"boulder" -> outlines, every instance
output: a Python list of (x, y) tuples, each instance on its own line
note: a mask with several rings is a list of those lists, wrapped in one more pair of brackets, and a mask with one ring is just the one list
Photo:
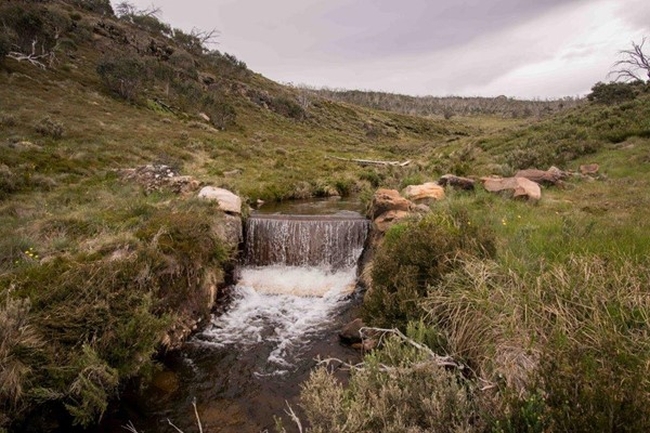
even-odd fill
[(370, 215), (373, 220), (385, 213), (389, 211), (398, 211), (407, 212), (411, 210), (413, 206), (412, 202), (402, 197), (397, 190), (384, 189), (380, 189), (375, 192), (372, 200), (370, 210)]
[(393, 210), (382, 213), (379, 217), (374, 219), (373, 223), (375, 228), (377, 232), (382, 233), (386, 232), (392, 225), (406, 218), (412, 214), (408, 211)]
[(511, 190), (513, 193), (513, 197), (526, 197), (531, 200), (539, 200), (541, 197), (541, 188), (538, 184), (524, 177), (498, 178), (480, 178), (486, 190), (490, 192), (497, 192), (507, 190)]
[(339, 333), (339, 337), (342, 342), (349, 345), (362, 342), (362, 338), (360, 332), (361, 328), (365, 326), (361, 318), (357, 318), (343, 327)]
[(368, 351), (372, 350), (377, 344), (378, 333), (372, 330), (366, 330), (363, 339), (360, 332), (365, 325), (361, 319), (357, 318), (343, 327), (339, 333), (339, 337), (342, 343), (346, 344), (357, 350)]
[(457, 189), (466, 190), (474, 190), (475, 185), (475, 181), (472, 179), (456, 176), (452, 174), (447, 174), (438, 179), (438, 184), (444, 187), (446, 186), (450, 186)]
[(525, 178), (539, 184), (544, 184), (555, 185), (562, 179), (566, 178), (566, 174), (557, 168), (556, 167), (552, 167), (547, 171), (535, 169), (520, 170), (515, 174), (515, 178)]
[(427, 199), (442, 200), (445, 196), (444, 188), (434, 182), (428, 182), (423, 184), (417, 185), (411, 185), (406, 187), (403, 192), (404, 196), (408, 199), (415, 201), (420, 200)]
[(210, 186), (206, 186), (200, 190), (198, 197), (208, 200), (217, 202), (220, 209), (227, 213), (238, 215), (241, 214), (241, 209), (242, 203), (241, 198), (230, 191), (222, 188), (218, 188)]

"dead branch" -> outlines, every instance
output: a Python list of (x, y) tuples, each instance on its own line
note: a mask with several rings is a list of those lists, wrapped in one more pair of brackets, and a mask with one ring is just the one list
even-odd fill
[(327, 156), (327, 158), (342, 161), (349, 162), (353, 162), (358, 164), (362, 166), (374, 165), (375, 166), (389, 166), (404, 167), (410, 164), (412, 160), (403, 161), (405, 162), (395, 161), (385, 161), (377, 160), (357, 159), (345, 158), (334, 156)]
[(640, 77), (643, 73), (647, 75), (647, 80), (650, 81), (650, 57), (643, 52), (643, 47), (646, 41), (645, 36), (639, 44), (632, 42), (632, 49), (622, 50), (618, 53), (624, 57), (624, 58), (614, 63), (612, 67), (615, 68), (608, 75), (613, 76), (616, 81), (647, 81)]
[(183, 431), (174, 424), (172, 423), (170, 419), (167, 419), (168, 424), (172, 427), (179, 433), (184, 433)]
[(362, 327), (359, 331), (363, 339), (367, 338), (368, 331), (376, 335), (377, 333), (381, 334), (380, 339), (384, 338), (387, 335), (395, 335), (403, 341), (428, 354), (430, 358), (436, 365), (446, 367), (453, 367), (461, 370), (465, 368), (465, 366), (457, 362), (450, 356), (442, 356), (437, 354), (423, 344), (419, 343), (403, 334), (402, 332), (395, 328), (390, 329), (369, 327)]
[(217, 44), (217, 40), (220, 36), (220, 32), (216, 29), (208, 30), (202, 30), (195, 27), (191, 30), (190, 35), (198, 40), (201, 46), (205, 47), (212, 44)]
[(139, 433), (131, 421), (129, 421), (126, 426), (122, 426), (122, 428), (132, 433)]
[(39, 60), (49, 57), (52, 53), (36, 54), (36, 46), (38, 42), (36, 38), (32, 42), (32, 49), (30, 54), (27, 54), (16, 51), (11, 51), (5, 56), (18, 61), (27, 61), (33, 65), (38, 67), (42, 69), (46, 69), (46, 65)]
[(196, 402), (196, 398), (194, 398), (192, 403), (194, 410), (195, 416), (197, 421), (197, 425), (199, 430), (199, 433), (203, 433), (203, 429), (202, 425), (198, 412)]
[(303, 433), (303, 428), (300, 420), (291, 406), (288, 402), (289, 401), (285, 401), (286, 404), (288, 408), (285, 412), (291, 419), (296, 425), (299, 431), (299, 433)]

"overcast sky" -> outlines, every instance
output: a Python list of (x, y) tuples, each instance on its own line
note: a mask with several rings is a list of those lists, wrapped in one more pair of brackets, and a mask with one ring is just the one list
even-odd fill
[[(218, 29), (220, 33), (218, 50), (232, 54), (246, 62), (249, 68), (279, 82), (322, 87), (384, 91), (415, 95), (507, 96), (525, 98), (548, 98), (583, 95), (598, 81), (605, 81), (619, 50), (629, 48), (632, 40), (639, 42), (644, 35), (650, 36), (650, 1), (646, 0), (184, 0), (130, 0), (141, 9), (156, 5), (162, 9), (162, 20), (185, 30), (195, 27), (203, 30)], [(650, 40), (645, 50), (650, 51)]]

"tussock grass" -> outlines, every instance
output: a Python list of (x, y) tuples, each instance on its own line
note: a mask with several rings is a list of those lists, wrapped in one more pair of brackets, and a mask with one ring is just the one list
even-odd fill
[(475, 416), (477, 409), (471, 397), (472, 391), (471, 385), (444, 368), (424, 361), (423, 353), (412, 347), (404, 347), (398, 338), (390, 338), (382, 350), (367, 356), (364, 368), (352, 370), (347, 390), (323, 367), (316, 369), (302, 389), (301, 400), (313, 432), (369, 432), (373, 431), (390, 432), (471, 432), (480, 427)]

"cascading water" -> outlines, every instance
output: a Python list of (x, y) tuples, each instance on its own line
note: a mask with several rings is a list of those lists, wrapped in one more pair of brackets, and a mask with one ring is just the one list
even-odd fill
[[(354, 306), (358, 299), (350, 295), (356, 280), (356, 262), (361, 253), (369, 225), (359, 214), (346, 211), (333, 214), (331, 209), (358, 209), (358, 203), (345, 204), (341, 201), (312, 201), (299, 203), (288, 211), (293, 215), (255, 215), (249, 219), (245, 241), (245, 256), (237, 285), (232, 288), (233, 298), (225, 313), (215, 316), (206, 329), (185, 343), (180, 351), (168, 354), (164, 360), (165, 368), (145, 391), (132, 396), (124, 395), (118, 413), (113, 413), (111, 424), (97, 431), (116, 433), (125, 430), (121, 427), (131, 420), (140, 431), (173, 432), (168, 419), (184, 431), (197, 431), (192, 403), (195, 399), (205, 431), (228, 433), (274, 431), (275, 417), (283, 418), (287, 402), (301, 414), (297, 401), (301, 384), (309, 377), (318, 357), (332, 357), (355, 363), (359, 361), (360, 353), (339, 343), (336, 331), (353, 317)], [(284, 416), (287, 432), (298, 432)], [(330, 215), (303, 215), (313, 211)]]
[(333, 314), (353, 290), (356, 279), (356, 266), (368, 232), (370, 223), (355, 212), (341, 212), (333, 215), (255, 215), (248, 219), (245, 241), (245, 259), (238, 284), (234, 289), (234, 298), (229, 310), (213, 320), (211, 325), (196, 338), (204, 344), (218, 346), (237, 346), (243, 349), (252, 349), (265, 354), (267, 362), (256, 371), (256, 375), (274, 375), (289, 373), (310, 340), (328, 324)]

